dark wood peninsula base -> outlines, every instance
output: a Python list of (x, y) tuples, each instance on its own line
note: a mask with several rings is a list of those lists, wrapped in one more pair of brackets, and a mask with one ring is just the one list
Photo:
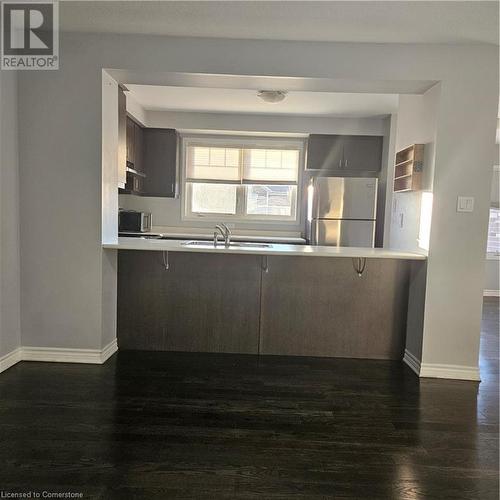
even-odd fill
[(118, 344), (120, 349), (233, 353), (385, 359), (402, 359), (405, 343), (410, 267), (410, 261), (393, 259), (368, 259), (365, 272), (360, 278), (354, 270), (351, 258), (243, 255), (170, 252), (166, 270), (162, 252), (150, 251), (120, 250), (118, 258)]

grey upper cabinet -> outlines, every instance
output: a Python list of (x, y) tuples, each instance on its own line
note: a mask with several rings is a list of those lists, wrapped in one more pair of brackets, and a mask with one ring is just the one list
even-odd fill
[(175, 197), (177, 193), (177, 174), (178, 156), (177, 145), (178, 133), (173, 129), (143, 128), (131, 119), (127, 117), (126, 128), (126, 161), (127, 167), (125, 188), (119, 190), (120, 193), (156, 197)]
[(379, 172), (381, 168), (382, 157), (383, 137), (379, 136), (330, 135), (324, 134), (310, 134), (308, 141), (307, 161), (306, 170), (316, 170), (321, 173), (335, 175), (351, 175), (357, 172)]
[(138, 172), (145, 173), (144, 158), (144, 150), (143, 139), (144, 129), (140, 126), (134, 122), (134, 169)]
[(143, 157), (143, 128), (129, 117), (127, 117), (126, 128), (126, 135), (127, 167), (139, 172), (144, 172)]
[(127, 116), (126, 127), (126, 159), (128, 166), (129, 164), (132, 169), (135, 165), (135, 129), (136, 125), (134, 121)]
[(311, 170), (318, 170), (325, 171), (338, 170), (342, 168), (343, 156), (343, 145), (342, 136), (338, 135), (311, 134), (308, 139), (307, 156), (307, 160), (306, 169)]
[(119, 115), (119, 152), (123, 151), (122, 157), (118, 161), (124, 162), (123, 169), (126, 176), (126, 181), (124, 186), (119, 188), (119, 193), (140, 195), (144, 194), (143, 189), (144, 188), (145, 168), (143, 158), (143, 128), (126, 115), (125, 103), (119, 108), (123, 111)]
[(343, 169), (350, 171), (372, 171), (376, 172), (380, 171), (382, 162), (383, 137), (377, 136), (344, 136), (343, 140), (344, 150), (344, 162)]
[(177, 192), (177, 175), (178, 153), (177, 147), (178, 137), (176, 130), (172, 129), (146, 128), (142, 130), (143, 160), (145, 168), (146, 176), (144, 180), (144, 195), (155, 197), (175, 197)]

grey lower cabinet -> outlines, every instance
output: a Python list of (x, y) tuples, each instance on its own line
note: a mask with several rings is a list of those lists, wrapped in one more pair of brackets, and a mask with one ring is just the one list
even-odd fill
[(374, 259), (368, 260), (365, 272), (361, 278), (354, 272), (351, 258), (267, 256), (267, 272), (263, 271), (261, 256), (170, 252), (168, 257), (169, 269), (164, 270), (162, 251), (118, 251), (118, 344), (120, 349), (131, 349), (338, 357), (385, 359), (402, 359), (405, 339), (410, 262), (398, 260)]
[(400, 260), (372, 259), (368, 261), (362, 278), (354, 272), (350, 258), (340, 258), (268, 257), (268, 273), (264, 273), (262, 278), (260, 354), (387, 359), (401, 359), (404, 352), (410, 266), (408, 262)]
[(198, 253), (169, 253), (168, 258), (169, 270), (164, 269), (162, 252), (150, 251), (120, 251), (118, 259), (118, 345), (122, 349), (239, 353), (258, 354), (260, 303), (261, 258), (257, 256), (223, 255), (214, 255)]

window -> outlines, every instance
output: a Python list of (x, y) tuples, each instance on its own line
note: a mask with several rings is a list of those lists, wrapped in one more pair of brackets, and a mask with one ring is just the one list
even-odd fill
[(489, 218), (487, 246), (487, 257), (496, 259), (500, 257), (500, 207), (499, 202), (500, 176), (500, 166), (495, 165), (493, 168), (493, 176), (491, 190), (491, 200)]
[(489, 223), (488, 231), (487, 250), (488, 254), (500, 255), (500, 208), (490, 208)]
[(300, 165), (302, 161), (303, 141), (299, 139), (256, 138), (249, 137), (241, 138), (185, 138), (183, 142), (184, 169), (183, 174), (184, 217), (189, 218), (207, 217), (216, 220), (227, 218), (237, 220), (281, 220), (296, 221), (298, 216), (297, 199)]

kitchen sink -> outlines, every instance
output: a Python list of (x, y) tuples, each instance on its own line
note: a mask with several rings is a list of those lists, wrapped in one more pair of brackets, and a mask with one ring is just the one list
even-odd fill
[(259, 249), (268, 248), (272, 248), (272, 245), (264, 243), (248, 242), (231, 242), (227, 247), (223, 242), (219, 242), (216, 247), (212, 241), (195, 240), (193, 241), (188, 241), (181, 244), (184, 246), (188, 246), (208, 248), (217, 248), (221, 249), (228, 248), (254, 248)]

